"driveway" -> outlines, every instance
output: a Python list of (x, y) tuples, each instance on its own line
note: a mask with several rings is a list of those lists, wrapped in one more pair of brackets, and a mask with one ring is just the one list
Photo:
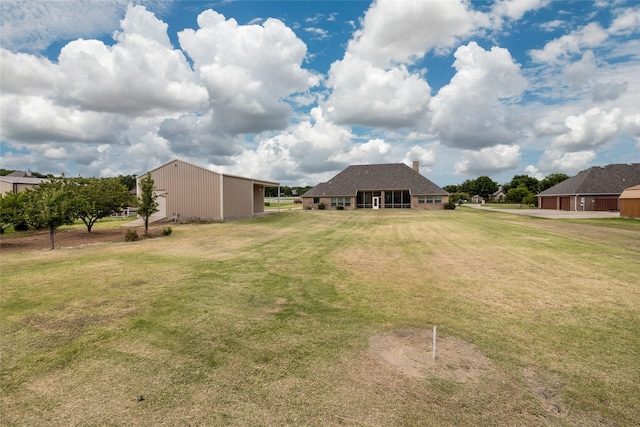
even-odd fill
[(553, 219), (576, 219), (599, 218), (620, 218), (620, 213), (618, 212), (582, 211), (568, 211), (544, 209), (503, 209), (491, 207), (484, 205), (465, 204), (464, 206), (476, 209), (523, 215)]

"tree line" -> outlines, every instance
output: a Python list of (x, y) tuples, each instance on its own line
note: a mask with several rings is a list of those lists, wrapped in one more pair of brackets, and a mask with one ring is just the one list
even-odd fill
[[(55, 249), (55, 234), (58, 227), (80, 220), (85, 224), (88, 233), (92, 233), (92, 227), (99, 219), (107, 217), (129, 206), (137, 206), (137, 212), (144, 220), (145, 234), (148, 234), (148, 219), (157, 209), (156, 197), (153, 192), (154, 181), (149, 174), (141, 180), (141, 194), (137, 197), (131, 194), (129, 186), (122, 182), (121, 177), (113, 178), (82, 178), (50, 177), (48, 182), (43, 182), (31, 189), (15, 194), (0, 194), (0, 233), (13, 226), (16, 231), (31, 229), (48, 229), (50, 239), (51, 249)], [(135, 177), (132, 187), (135, 188)]]
[[(502, 185), (502, 190), (505, 195), (505, 202), (532, 205), (537, 205), (537, 199), (536, 194), (548, 189), (569, 178), (568, 175), (561, 173), (555, 173), (547, 176), (542, 180), (526, 175), (515, 175), (510, 182)], [(473, 180), (469, 179), (458, 185), (448, 185), (442, 188), (451, 194), (450, 201), (457, 203), (462, 200), (471, 200), (472, 195), (477, 195), (487, 200), (500, 189), (500, 185), (487, 176), (481, 176)]]

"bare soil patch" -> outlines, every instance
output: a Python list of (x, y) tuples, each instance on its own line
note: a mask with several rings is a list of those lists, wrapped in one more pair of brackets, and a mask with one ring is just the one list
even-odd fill
[[(55, 248), (66, 248), (107, 242), (124, 241), (124, 236), (127, 229), (119, 226), (112, 228), (103, 228), (95, 229), (89, 234), (85, 228), (77, 228), (58, 230), (55, 236)], [(37, 231), (31, 231), (0, 236), (0, 252), (6, 253), (20, 251), (49, 250), (50, 246), (49, 234), (48, 230), (41, 230)], [(149, 230), (152, 235), (159, 235), (158, 227), (152, 228), (151, 226)], [(138, 229), (138, 234), (142, 238), (144, 233), (143, 229)]]
[(463, 383), (477, 380), (482, 376), (489, 373), (492, 369), (490, 361), (469, 343), (452, 337), (437, 337), (436, 350), (436, 357), (434, 361), (432, 346), (433, 332), (422, 329), (406, 329), (384, 334), (375, 335), (370, 337), (370, 351), (378, 359), (405, 375), (414, 378), (438, 378)]

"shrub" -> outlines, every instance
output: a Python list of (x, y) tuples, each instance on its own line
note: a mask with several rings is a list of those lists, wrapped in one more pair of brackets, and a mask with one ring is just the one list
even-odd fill
[(168, 236), (172, 234), (172, 228), (170, 227), (165, 227), (162, 231), (162, 236)]
[(29, 229), (29, 225), (24, 221), (22, 221), (17, 223), (13, 226), (15, 232), (27, 231)]
[(265, 202), (264, 205), (268, 207), (269, 206), (271, 206), (270, 202)]
[(342, 205), (337, 205), (336, 208), (338, 210), (344, 210), (344, 206)]
[(522, 200), (522, 204), (529, 205), (527, 206), (533, 207), (537, 207), (538, 201), (537, 197), (535, 195), (531, 194), (530, 195), (526, 197)]
[(445, 204), (444, 205), (444, 209), (451, 210), (455, 210), (456, 206), (456, 204), (455, 203), (450, 201)]
[(125, 241), (129, 241), (127, 242), (133, 241), (137, 241), (139, 238), (139, 236), (136, 230), (134, 229), (128, 229), (125, 234)]
[(320, 210), (324, 210), (325, 208), (325, 204), (322, 202), (321, 201), (318, 205), (318, 209)]

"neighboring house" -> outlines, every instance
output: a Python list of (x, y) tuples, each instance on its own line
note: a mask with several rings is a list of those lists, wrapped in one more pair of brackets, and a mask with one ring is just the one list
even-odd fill
[(595, 166), (580, 172), (574, 176), (538, 194), (538, 205), (540, 209), (549, 209), (575, 211), (620, 211), (619, 197), (626, 188), (640, 184), (640, 163), (632, 164), (613, 164), (602, 167)]
[(501, 185), (498, 190), (489, 196), (489, 200), (493, 202), (497, 202), (501, 203), (505, 201), (506, 196), (503, 190), (503, 186)]
[(227, 220), (250, 217), (256, 214), (264, 212), (264, 187), (278, 187), (280, 183), (219, 173), (179, 160), (174, 160), (155, 169), (140, 175), (137, 179), (138, 195), (140, 194), (140, 180), (149, 173), (154, 181), (154, 193), (160, 197), (156, 199), (159, 211), (152, 216), (153, 220), (164, 219), (182, 221), (190, 219), (207, 220)]
[(640, 184), (632, 187), (625, 189), (622, 193), (620, 197), (620, 216), (624, 218), (640, 218)]
[(419, 173), (419, 162), (413, 161), (413, 169), (402, 163), (367, 165), (351, 165), (325, 183), (319, 184), (302, 195), (304, 209), (317, 208), (322, 202), (326, 209), (336, 209), (339, 205), (347, 209), (385, 209), (400, 208), (423, 209), (442, 209), (449, 199), (450, 194)]
[(5, 176), (0, 176), (0, 194), (10, 193), (15, 194), (22, 192), (35, 186), (43, 182), (48, 182), (49, 180), (44, 178), (40, 178), (33, 176), (30, 170), (24, 171), (19, 171), (17, 170)]

